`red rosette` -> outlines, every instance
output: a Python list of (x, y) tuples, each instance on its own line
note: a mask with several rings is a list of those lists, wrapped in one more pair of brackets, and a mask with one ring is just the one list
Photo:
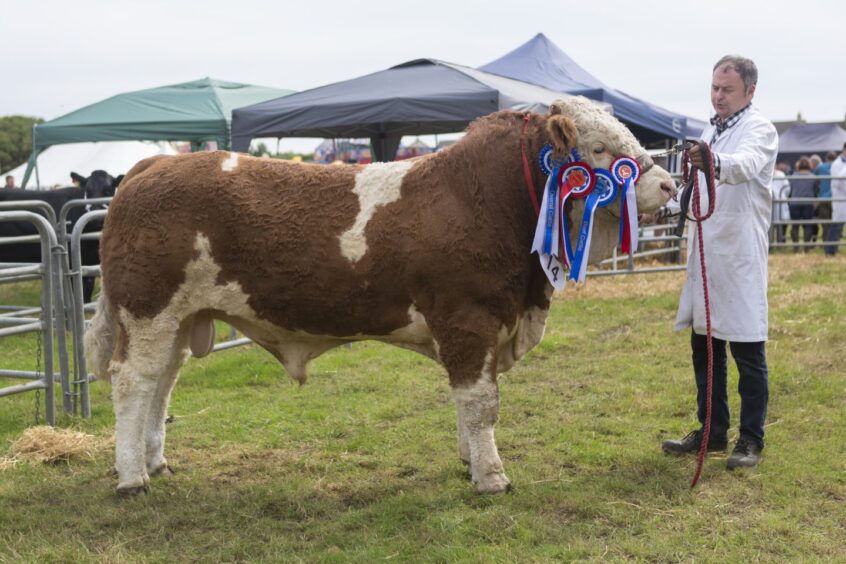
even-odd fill
[(557, 180), (562, 196), (567, 195), (577, 198), (583, 198), (589, 195), (595, 186), (596, 178), (593, 169), (588, 163), (581, 161), (577, 161), (568, 164), (562, 167)]

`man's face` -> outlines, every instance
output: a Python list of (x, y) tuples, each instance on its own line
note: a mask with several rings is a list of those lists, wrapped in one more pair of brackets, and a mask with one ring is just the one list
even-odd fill
[(6, 177), (5, 180), (5, 186), (6, 188), (10, 188), (14, 187), (14, 178), (12, 177)]
[(755, 85), (751, 85), (746, 91), (744, 83), (740, 75), (729, 63), (716, 69), (713, 75), (711, 95), (712, 104), (718, 117), (724, 119), (746, 106), (752, 99), (755, 89)]

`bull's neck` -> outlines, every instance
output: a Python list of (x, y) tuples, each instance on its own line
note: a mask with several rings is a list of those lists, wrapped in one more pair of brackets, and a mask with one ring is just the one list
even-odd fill
[(538, 151), (529, 134), (525, 142), (526, 155), (532, 178), (532, 187), (527, 186), (521, 148), (521, 125), (515, 125), (513, 134), (502, 137), (478, 139), (468, 146), (453, 146), (449, 156), (453, 160), (449, 164), (450, 168), (456, 167), (463, 170), (462, 175), (472, 180), (459, 188), (469, 203), (478, 207), (477, 213), (498, 225), (504, 220), (508, 221), (514, 232), (520, 233), (521, 240), (530, 241), (538, 218), (529, 194), (529, 189), (533, 190), (539, 203), (542, 197), (545, 180), (537, 165)]
[[(527, 283), (524, 307), (534, 306), (546, 309), (549, 305), (547, 280), (539, 266), (536, 256), (531, 254), (531, 245), (537, 221), (537, 215), (528, 192), (521, 147), (523, 121), (518, 117), (505, 135), (478, 136), (474, 139), (466, 137), (458, 144), (454, 145), (442, 154), (447, 169), (456, 174), (452, 177), (469, 180), (451, 187), (459, 192), (457, 196), (469, 207), (474, 210), (476, 235), (485, 238), (498, 252), (512, 255), (518, 264), (525, 264)], [(546, 179), (538, 167), (538, 155), (541, 145), (538, 125), (531, 122), (525, 136), (525, 151), (532, 178), (532, 188), (540, 203)]]

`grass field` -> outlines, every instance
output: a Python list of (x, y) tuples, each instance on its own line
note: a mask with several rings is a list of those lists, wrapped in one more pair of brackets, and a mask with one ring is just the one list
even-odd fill
[[(688, 489), (696, 460), (664, 456), (659, 445), (664, 438), (681, 436), (695, 427), (695, 396), (687, 333), (671, 331), (682, 273), (589, 279), (585, 288), (569, 289), (555, 300), (543, 343), (501, 379), (501, 414), (496, 441), (515, 491), (496, 497), (476, 496), (460, 463), (455, 442), (455, 410), (444, 374), (435, 363), (412, 353), (374, 343), (337, 349), (316, 360), (304, 388), (296, 385), (269, 354), (251, 346), (188, 362), (173, 396), (167, 453), (177, 475), (154, 480), (152, 495), (126, 500), (115, 497), (116, 479), (109, 475), (113, 420), (107, 384), (92, 385), (93, 419), (60, 419), (60, 425), (94, 434), (99, 444), (92, 457), (54, 465), (20, 463), (0, 471), (0, 562), (211, 562), (264, 561), (537, 562), (562, 560), (741, 561), (846, 561), (846, 258), (779, 254), (770, 264), (770, 405), (764, 463), (757, 470), (726, 472), (725, 455), (708, 457), (699, 486)], [(0, 457), (34, 420), (34, 393), (0, 398)], [(34, 368), (34, 337), (0, 340), (3, 367)], [(33, 290), (0, 287), (0, 304), (14, 292), (31, 297)], [(737, 421), (737, 393), (731, 392), (732, 417)], [(736, 369), (730, 367), (730, 389), (736, 389)]]

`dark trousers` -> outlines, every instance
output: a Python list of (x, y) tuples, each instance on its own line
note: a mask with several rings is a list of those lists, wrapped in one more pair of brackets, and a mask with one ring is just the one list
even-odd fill
[[(789, 204), (790, 220), (808, 220), (813, 218), (814, 206), (810, 204)], [(811, 242), (816, 233), (818, 228), (818, 224), (803, 224), (803, 241), (807, 243)], [(791, 240), (795, 243), (799, 243), (799, 231), (800, 225), (796, 224), (791, 225)], [(811, 250), (811, 246), (805, 246), (803, 251), (808, 252)], [(794, 252), (799, 252), (800, 247), (794, 247)]]
[[(826, 226), (828, 230), (825, 239), (826, 242), (839, 242), (842, 238), (844, 223), (833, 223)], [(824, 249), (826, 255), (835, 255), (838, 249), (838, 245), (826, 245)]]
[[(740, 418), (740, 435), (755, 441), (763, 449), (764, 427), (768, 401), (768, 373), (766, 363), (765, 342), (730, 342), (730, 348), (739, 372), (738, 391), (741, 399)], [(727, 393), (727, 366), (726, 341), (712, 337), (713, 347), (713, 373), (711, 437), (717, 439), (725, 439), (730, 425), (730, 417)], [(707, 350), (707, 337), (691, 331), (691, 341), (692, 355), (697, 387), (698, 417), (704, 428), (706, 412), (708, 359)]]

